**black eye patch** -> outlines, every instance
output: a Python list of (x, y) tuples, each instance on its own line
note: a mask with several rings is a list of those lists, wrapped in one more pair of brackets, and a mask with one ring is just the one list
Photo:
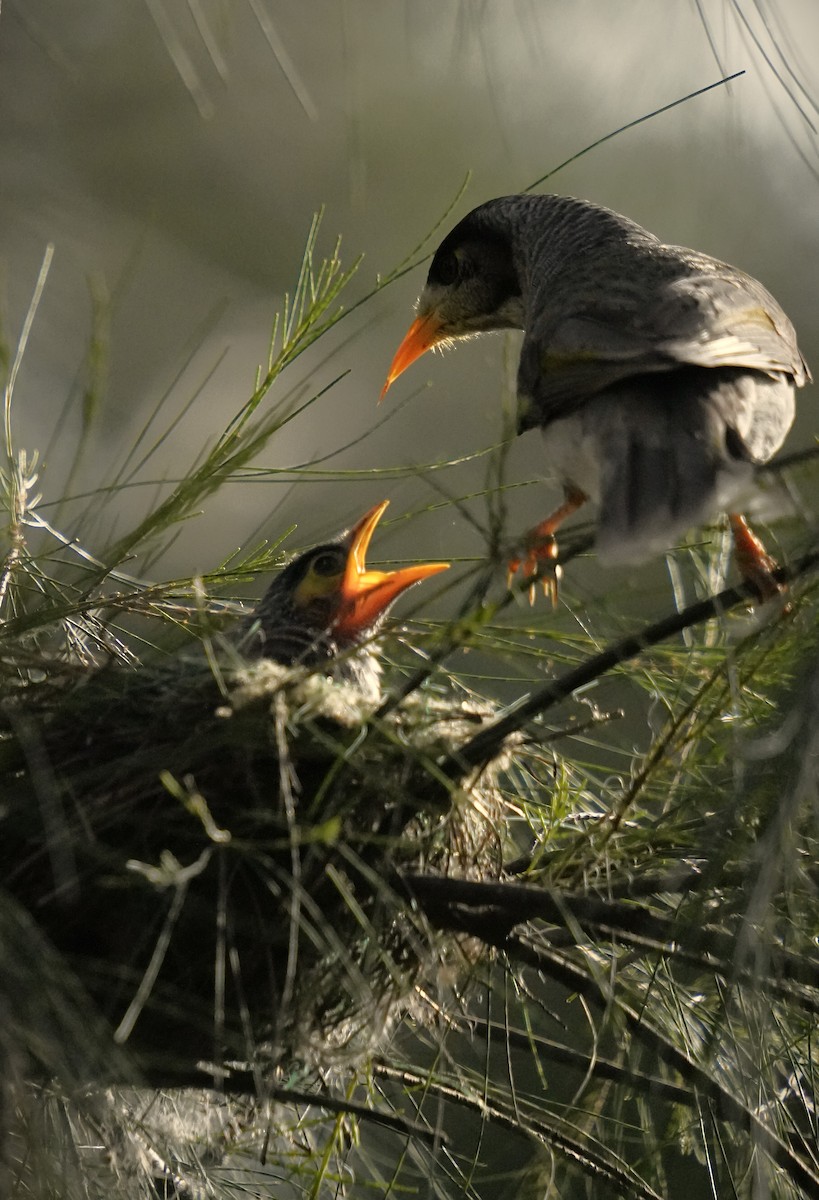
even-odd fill
[(461, 272), (461, 263), (454, 252), (446, 252), (434, 258), (429, 274), (430, 281), (443, 286), (449, 286), (457, 281)]
[(338, 574), (345, 568), (346, 556), (342, 550), (337, 551), (327, 551), (320, 554), (314, 559), (311, 565), (313, 572), (320, 576), (330, 576)]

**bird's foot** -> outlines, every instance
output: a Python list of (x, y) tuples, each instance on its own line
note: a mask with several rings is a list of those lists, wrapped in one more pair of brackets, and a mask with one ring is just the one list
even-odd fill
[(585, 503), (587, 495), (577, 487), (567, 483), (564, 503), (548, 517), (526, 534), (521, 555), (510, 560), (508, 567), (507, 582), (509, 587), (518, 570), (522, 568), (524, 578), (530, 580), (529, 589), (530, 604), (534, 603), (537, 581), (541, 582), (546, 596), (551, 599), (552, 607), (557, 607), (559, 581), (563, 570), (557, 561), (558, 549), (555, 534), (562, 522)]
[(744, 516), (737, 514), (730, 514), (729, 518), (734, 540), (734, 553), (737, 565), (743, 580), (752, 587), (762, 603), (775, 598), (787, 596), (788, 590), (787, 585), (777, 580), (774, 573), (778, 570), (778, 564), (774, 558), (767, 553), (761, 540), (749, 526)]
[[(517, 572), (522, 569), (523, 578), (529, 580), (529, 604), (534, 604), (537, 583), (541, 582), (544, 593), (550, 600), (553, 608), (557, 606), (559, 581), (563, 570), (557, 561), (558, 553), (557, 539), (550, 530), (543, 530), (543, 526), (537, 526), (527, 534), (524, 542), (522, 554), (509, 560), (507, 575), (507, 586), (510, 587)], [(542, 525), (549, 525), (549, 520)]]

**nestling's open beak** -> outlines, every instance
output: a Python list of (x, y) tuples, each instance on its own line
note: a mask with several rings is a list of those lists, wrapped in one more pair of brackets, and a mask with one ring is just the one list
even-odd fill
[(426, 351), (446, 337), (439, 318), (434, 312), (426, 315), (417, 317), (408, 330), (395, 355), (386, 381), (379, 397), (379, 404), (391, 385), (403, 372), (406, 368)]
[(342, 597), (338, 616), (333, 623), (334, 630), (343, 637), (353, 637), (357, 632), (373, 625), (403, 591), (426, 578), (449, 568), (449, 563), (422, 563), (387, 572), (368, 570), (366, 566), (366, 554), (375, 529), (390, 501), (385, 500), (368, 511), (348, 534), (348, 558), (340, 590)]

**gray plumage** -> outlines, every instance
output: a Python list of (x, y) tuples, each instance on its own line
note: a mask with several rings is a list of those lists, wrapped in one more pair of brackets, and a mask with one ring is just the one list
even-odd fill
[(298, 555), (275, 579), (252, 613), (243, 621), (236, 634), (241, 651), (249, 658), (268, 658), (287, 666), (295, 665), (329, 674), (336, 680), (353, 684), (367, 701), (379, 701), (381, 665), (372, 641), (394, 602), (406, 589), (448, 568), (448, 563), (411, 563), (387, 572), (367, 567), (366, 556), (373, 533), (388, 504), (386, 500), (370, 509), (354, 526), (333, 540)]
[(598, 546), (601, 557), (637, 562), (669, 546), (690, 528), (739, 502), (752, 484), (755, 465), (766, 461), (780, 448), (794, 417), (794, 389), (811, 379), (790, 321), (772, 295), (756, 280), (736, 268), (690, 249), (668, 245), (623, 216), (584, 201), (565, 197), (517, 195), (491, 201), (476, 208), (440, 243), (419, 303), (419, 318), (434, 317), (437, 340), (516, 326), (525, 330), (518, 373), (519, 430), (542, 427), (548, 459), (567, 485), (578, 488), (599, 505)]
[(381, 688), (381, 664), (372, 643), (372, 637), (383, 621), (386, 609), (375, 620), (347, 636), (340, 635), (334, 625), (341, 600), (337, 589), (312, 599), (306, 604), (298, 605), (295, 597), (308, 572), (317, 568), (325, 574), (341, 574), (347, 558), (348, 534), (344, 533), (336, 540), (316, 547), (299, 555), (278, 574), (252, 612), (242, 622), (237, 632), (241, 651), (249, 659), (266, 658), (287, 666), (299, 666), (324, 672), (340, 682), (350, 683), (360, 690), (366, 699), (377, 702)]

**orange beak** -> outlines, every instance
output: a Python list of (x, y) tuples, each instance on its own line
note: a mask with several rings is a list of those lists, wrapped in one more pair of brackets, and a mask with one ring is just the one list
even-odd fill
[(370, 509), (348, 534), (349, 549), (346, 567), (341, 586), (341, 603), (338, 617), (333, 623), (333, 629), (343, 637), (353, 637), (356, 633), (373, 625), (403, 591), (426, 578), (449, 568), (449, 563), (423, 563), (387, 572), (366, 569), (366, 554), (375, 529), (390, 501), (386, 500)]
[(416, 359), (433, 346), (444, 339), (446, 335), (442, 330), (442, 323), (435, 313), (430, 313), (424, 316), (417, 317), (408, 330), (395, 355), (386, 381), (379, 397), (379, 404), (391, 385)]

